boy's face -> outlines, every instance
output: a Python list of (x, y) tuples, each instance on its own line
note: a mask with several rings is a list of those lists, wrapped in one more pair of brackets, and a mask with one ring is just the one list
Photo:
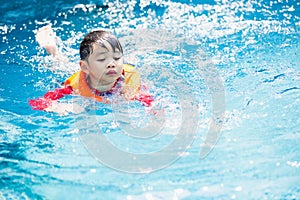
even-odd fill
[(114, 52), (112, 48), (109, 44), (106, 45), (108, 48), (101, 47), (98, 43), (93, 45), (93, 50), (89, 57), (88, 56), (87, 68), (87, 72), (90, 78), (94, 83), (97, 82), (101, 85), (104, 84), (109, 84), (114, 82), (121, 76), (123, 68), (123, 57), (121, 52), (117, 49), (116, 48)]

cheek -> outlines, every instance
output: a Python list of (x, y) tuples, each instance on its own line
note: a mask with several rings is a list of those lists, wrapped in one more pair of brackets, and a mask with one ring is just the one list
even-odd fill
[(94, 61), (92, 64), (93, 69), (100, 70), (104, 69), (106, 65), (106, 62), (102, 62)]
[(98, 64), (95, 64), (91, 66), (90, 70), (94, 75), (98, 75), (103, 73), (104, 69), (104, 67), (103, 66)]
[(122, 61), (124, 61), (123, 58), (119, 60), (118, 60), (117, 64), (123, 67), (124, 62)]
[(120, 71), (124, 70), (123, 69), (123, 67), (124, 63), (122, 62), (121, 61), (118, 65), (119, 72)]

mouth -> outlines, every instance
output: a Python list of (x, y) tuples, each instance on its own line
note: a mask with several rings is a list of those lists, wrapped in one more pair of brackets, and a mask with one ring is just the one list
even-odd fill
[(118, 73), (114, 70), (110, 70), (105, 74), (108, 75), (116, 75)]

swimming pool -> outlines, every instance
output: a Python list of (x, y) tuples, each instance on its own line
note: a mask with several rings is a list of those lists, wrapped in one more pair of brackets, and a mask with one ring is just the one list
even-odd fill
[[(119, 1), (112, 3), (97, 1), (55, 1), (50, 4), (43, 1), (17, 1), (13, 4), (1, 1), (1, 13), (0, 30), (2, 43), (0, 51), (2, 79), (0, 83), (1, 104), (0, 153), (1, 164), (0, 169), (0, 197), (4, 199), (208, 199), (300, 199), (300, 194), (300, 126), (299, 114), (300, 68), (300, 18), (299, 1), (243, 1), (239, 2), (222, 0), (190, 1), (156, 1)], [(128, 62), (134, 63), (142, 74), (143, 80), (157, 97), (159, 103), (157, 108), (166, 110), (161, 132), (157, 130), (158, 134), (144, 139), (129, 137), (121, 130), (128, 128), (128, 122), (135, 129), (150, 119), (144, 108), (134, 103), (126, 104), (98, 105), (96, 110), (87, 110), (83, 113), (63, 115), (32, 110), (27, 103), (29, 99), (40, 97), (47, 91), (56, 87), (73, 72), (78, 69), (78, 45), (84, 33), (100, 27), (113, 31), (122, 42)], [(147, 162), (149, 169), (138, 172), (122, 168), (128, 160), (114, 154), (120, 161), (118, 166), (99, 161), (87, 146), (84, 139), (85, 132), (103, 135), (118, 148), (133, 154), (148, 154), (165, 148), (185, 130), (193, 132), (192, 137), (188, 139), (188, 149), (163, 165), (154, 165), (158, 168), (151, 172), (152, 163)], [(200, 155), (213, 116), (213, 91), (197, 64), (198, 49), (205, 53), (213, 63), (209, 69), (217, 69), (216, 76), (220, 76), (225, 90), (225, 116), (222, 120), (222, 129), (213, 150), (203, 159)], [(70, 64), (54, 63), (35, 42), (34, 32), (40, 27), (50, 23), (64, 42), (63, 49), (71, 60)], [(64, 103), (86, 103), (83, 99), (65, 98)], [(126, 111), (131, 121), (124, 120), (122, 110)], [(163, 158), (169, 159), (169, 154), (161, 154)], [(184, 107), (186, 103), (192, 107)]]

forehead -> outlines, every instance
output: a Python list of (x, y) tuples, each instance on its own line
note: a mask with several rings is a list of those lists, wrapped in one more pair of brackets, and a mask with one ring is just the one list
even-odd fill
[(120, 53), (120, 50), (118, 48), (114, 48), (106, 41), (102, 42), (103, 44), (103, 45), (98, 43), (94, 43), (93, 46), (93, 52), (91, 53), (96, 54), (104, 54), (109, 52), (114, 53)]

